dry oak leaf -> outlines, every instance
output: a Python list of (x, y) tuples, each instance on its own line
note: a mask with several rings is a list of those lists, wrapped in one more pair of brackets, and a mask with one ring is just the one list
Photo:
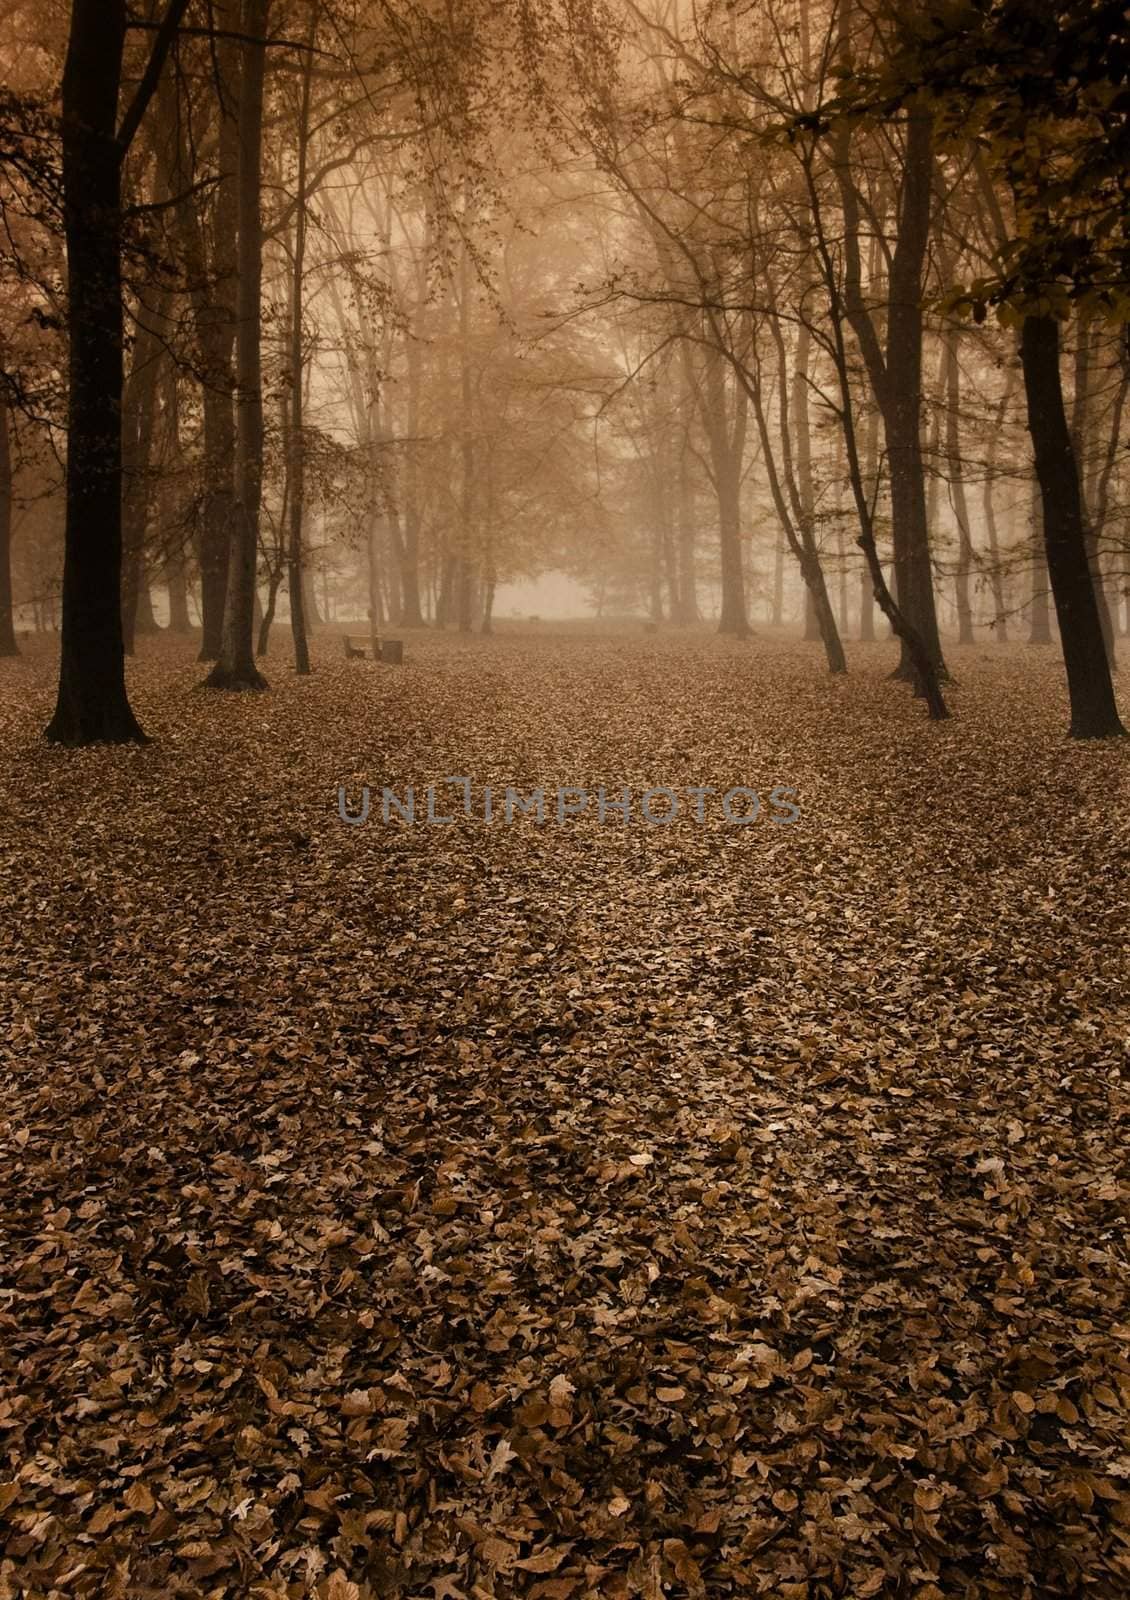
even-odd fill
[(557, 1374), (552, 1380), (549, 1387), (549, 1397), (551, 1405), (556, 1408), (565, 1410), (569, 1409), (571, 1399), (576, 1392), (575, 1387), (564, 1374)]
[(571, 1543), (557, 1548), (548, 1548), (514, 1563), (516, 1569), (535, 1574), (545, 1574), (555, 1571), (572, 1548)]
[(344, 1572), (339, 1569), (320, 1585), (317, 1591), (322, 1600), (361, 1600), (361, 1591), (358, 1585), (347, 1578)]
[(144, 1514), (149, 1514), (155, 1509), (156, 1503), (151, 1493), (145, 1484), (139, 1481), (134, 1483), (124, 1495), (125, 1504), (132, 1510)]

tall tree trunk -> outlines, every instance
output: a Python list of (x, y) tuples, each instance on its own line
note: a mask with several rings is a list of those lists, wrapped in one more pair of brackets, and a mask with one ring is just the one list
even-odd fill
[(153, 636), (161, 632), (161, 626), (154, 611), (148, 566), (142, 552), (135, 590), (134, 621), (134, 636)]
[[(872, 406), (868, 412), (863, 445), (864, 459), (861, 465), (869, 504), (877, 503), (880, 484), (879, 435), (880, 416), (877, 407)], [(866, 560), (860, 575), (859, 601), (860, 605), (859, 638), (861, 642), (873, 642), (875, 638), (875, 600), (871, 575)]]
[(189, 596), (186, 570), (183, 531), (185, 510), (178, 486), (183, 475), (184, 461), (180, 435), (180, 399), (176, 369), (171, 361), (163, 364), (162, 443), (159, 459), (161, 478), (156, 494), (157, 513), (160, 523), (168, 531), (161, 542), (160, 575), (166, 586), (169, 612), (168, 632), (175, 635), (189, 635), (192, 630), (188, 604)]
[(168, 593), (169, 613), (169, 632), (176, 635), (189, 635), (192, 630), (188, 606), (188, 592), (183, 551), (178, 544), (170, 553), (165, 566), (164, 573)]
[(303, 564), (302, 577), (304, 613), (307, 623), (308, 633), (322, 626), (323, 621), (318, 605), (313, 573), (308, 562)]
[(422, 349), (420, 339), (412, 331), (406, 340), (406, 357), (408, 373), (407, 430), (409, 440), (405, 465), (404, 530), (403, 546), (404, 558), (401, 576), (404, 627), (419, 627), (423, 625), (421, 601), (419, 563), (421, 524), (419, 443), (420, 407), (422, 381)]
[(806, 586), (804, 593), (803, 616), (803, 638), (805, 642), (813, 642), (821, 638), (820, 627), (816, 607), (811, 590)]
[(1043, 645), (1052, 643), (1049, 579), (1043, 527), (1044, 523), (1041, 488), (1037, 480), (1033, 485), (1029, 520), (1031, 537), (1031, 554), (1029, 608), (1029, 644)]
[[(844, 217), (844, 309), (857, 339), (884, 424), (889, 464), (895, 586), (900, 613), (921, 640), (939, 675), (945, 674), (933, 591), (921, 432), (923, 313), (923, 276), (929, 238), (934, 160), (932, 111), (923, 104), (911, 104), (907, 120), (906, 144), (899, 193), (897, 230), (888, 283), (886, 336), (883, 344), (862, 290), (860, 199), (850, 161), (850, 131), (846, 126), (834, 139), (834, 160)], [(838, 49), (841, 65), (850, 72), (853, 0), (839, 0)], [(908, 635), (904, 634), (897, 677), (915, 677)]]
[(315, 41), (321, 6), (319, 0), (311, 5), (303, 72), (298, 134), (297, 186), (290, 337), (290, 362), (291, 376), (289, 537), (287, 547), (287, 581), (296, 672), (301, 676), (310, 674), (310, 659), (304, 607), (303, 570), (303, 542), (306, 505), (304, 410), (305, 386), (303, 342), (304, 282), (308, 214), (306, 196), (310, 113)]
[(944, 720), (949, 714), (941, 685), (941, 671), (921, 633), (907, 617), (887, 585), (875, 539), (874, 520), (865, 482), (856, 432), (852, 379), (844, 332), (847, 310), (819, 208), (815, 181), (810, 160), (805, 164), (805, 176), (812, 207), (814, 237), (829, 299), (830, 352), (839, 388), (841, 422), (850, 484), (860, 530), (857, 542), (863, 552), (872, 582), (875, 600), (911, 660), (917, 693), (925, 699), (931, 720)]
[(725, 362), (722, 352), (712, 345), (706, 349), (703, 418), (709, 444), (719, 516), (722, 600), (718, 632), (746, 639), (751, 633), (747, 615), (744, 576), (742, 564), (740, 490), (748, 407), (745, 389), (739, 389), (734, 401), (732, 419), (727, 417)]
[(974, 554), (961, 448), (960, 429), (960, 376), (956, 330), (947, 327), (944, 336), (945, 399), (945, 437), (951, 502), (958, 531), (958, 558), (955, 576), (955, 595), (959, 629), (959, 644), (971, 644), (974, 640), (971, 588)]
[[(884, 413), (890, 469), (892, 514), (897, 592), (900, 606), (912, 621), (939, 671), (944, 671), (934, 598), (921, 437), (923, 316), (922, 281), (929, 230), (933, 164), (933, 125), (931, 112), (916, 107), (909, 116), (906, 157), (901, 193), (898, 236), (891, 266), (886, 351), (887, 386)], [(905, 643), (899, 675), (910, 678), (913, 671)]]
[(1114, 627), (1107, 599), (1100, 554), (1100, 528), (1093, 514), (1094, 506), (1092, 475), (1088, 469), (1093, 453), (1092, 360), (1094, 336), (1090, 322), (1081, 314), (1076, 322), (1075, 378), (1070, 431), (1077, 467), (1086, 548), (1104, 640), (1112, 672), (1116, 669)]
[[(812, 470), (808, 380), (811, 343), (811, 330), (803, 324), (798, 330), (792, 384), (792, 421), (795, 438), (795, 463), (798, 504), (798, 529), (802, 542), (818, 559), (815, 535), (815, 493)], [(804, 639), (810, 642), (821, 638), (821, 624), (818, 604), (811, 589), (806, 584), (804, 614)], [(781, 384), (787, 381), (782, 361)]]
[[(679, 595), (676, 622), (683, 626), (691, 626), (699, 620), (695, 564), (696, 518), (696, 501), (694, 484), (692, 480), (689, 442), (684, 430), (679, 443), (678, 476), (678, 557)], [(689, 413), (685, 420), (685, 429), (690, 427)]]
[(463, 243), (460, 265), (459, 313), (461, 400), (460, 436), (461, 440), (461, 480), (460, 523), (455, 595), (457, 624), (461, 634), (472, 630), (472, 554), (474, 495), (475, 445), (472, 427), (472, 376), (470, 358), (470, 263), (468, 246)]
[[(753, 407), (761, 445), (763, 463), (773, 503), (788, 545), (798, 562), (805, 585), (805, 609), (811, 608), (819, 638), (823, 641), (830, 673), (846, 674), (847, 665), (815, 539), (815, 496), (811, 477), (810, 444), (807, 423), (807, 382), (808, 330), (803, 328), (798, 344), (798, 372), (804, 375), (804, 400), (796, 418), (790, 420), (789, 389), (786, 350), (778, 318), (771, 317), (770, 326), (778, 358), (778, 400), (781, 471), (777, 470), (763, 397), (760, 361), (755, 357), (749, 366), (740, 368), (740, 382)], [(791, 427), (798, 422), (795, 461)], [(793, 394), (797, 399), (798, 387), (794, 373)]]
[(1115, 702), (1109, 662), (1088, 557), (1079, 474), (1064, 407), (1060, 361), (1059, 322), (1052, 316), (1028, 316), (1024, 319), (1021, 332), (1021, 354), (1027, 401), (1029, 430), (1032, 438), (1043, 511), (1045, 552), (1062, 645), (1071, 709), (1070, 735), (1079, 739), (1124, 735)]
[(987, 533), (990, 563), (990, 580), (994, 609), (993, 636), (1000, 642), (1008, 641), (1008, 616), (1004, 588), (1004, 579), (994, 492), (997, 452), (1012, 391), (1013, 378), (1011, 370), (994, 415), (986, 458), (983, 491), (983, 508)]
[(135, 634), (156, 631), (146, 579), (145, 545), (153, 496), (152, 460), (157, 417), (159, 383), (165, 346), (163, 332), (169, 296), (159, 295), (153, 308), (138, 304), (137, 329), (129, 375), (125, 384), (122, 409), (123, 537), (124, 581), (122, 587), (123, 642), (127, 654), (133, 654)]
[(494, 442), (488, 443), (486, 459), (486, 490), (484, 500), (484, 526), (483, 549), (484, 566), (483, 585), (483, 605), (480, 632), (484, 637), (493, 634), (493, 612), (498, 579), (495, 550), (496, 484)]
[(11, 547), (13, 516), (13, 473), (8, 406), (4, 392), (0, 388), (0, 657), (10, 657), (19, 654), (14, 625), (13, 592), (11, 570)]
[(379, 631), (384, 625), (384, 612), (381, 583), (379, 540), (379, 522), (375, 515), (369, 519), (366, 536), (367, 612), (371, 645), (375, 649)]
[(270, 633), (276, 614), (278, 593), (281, 586), (283, 569), (281, 564), (271, 570), (268, 580), (267, 604), (256, 617), (256, 659), (266, 658), (268, 654)]
[(206, 681), (211, 688), (264, 690), (268, 685), (257, 669), (254, 658), (256, 585), (262, 482), (263, 406), (261, 378), (262, 198), (261, 171), (264, 77), (269, 0), (243, 0), (239, 124), (238, 196), (239, 200), (236, 443), (236, 513), (231, 533), (222, 649), (220, 657)]
[(772, 627), (780, 627), (783, 619), (785, 549), (785, 539), (783, 530), (778, 524), (774, 553), (773, 578), (770, 618)]
[(124, 0), (73, 0), (62, 96), (64, 214), (68, 269), (69, 388), (62, 647), (57, 704), (45, 735), (50, 742), (74, 746), (100, 742), (143, 742), (145, 737), (132, 712), (126, 693), (121, 615), (122, 521), (121, 405), (123, 376), (123, 321), (121, 267), (121, 154), (116, 125), (126, 21)]
[(165, 189), (178, 198), (173, 211), (179, 247), (189, 284), (199, 362), (203, 429), (203, 499), (199, 546), (201, 586), (201, 644), (198, 659), (203, 662), (217, 661), (221, 652), (231, 538), (237, 515), (234, 483), (236, 436), (233, 402), (235, 383), (233, 362), (237, 328), (239, 185), (239, 44), (224, 34), (239, 28), (236, 0), (211, 0), (218, 34), (211, 57), (216, 81), (211, 99), (218, 125), (218, 173), (210, 195), (207, 227), (200, 197), (194, 193), (194, 153), (188, 120), (178, 107), (175, 85), (162, 85), (160, 119), (167, 136), (157, 143), (158, 159), (166, 165)]
[(650, 479), (650, 513), (647, 520), (648, 534), (648, 611), (650, 622), (661, 624), (664, 618), (662, 594), (663, 570), (663, 524), (666, 507), (661, 463), (654, 454), (648, 465)]

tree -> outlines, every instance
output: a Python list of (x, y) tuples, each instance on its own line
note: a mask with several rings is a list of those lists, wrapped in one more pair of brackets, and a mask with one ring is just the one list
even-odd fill
[(118, 118), (126, 27), (126, 0), (73, 0), (62, 88), (63, 190), (69, 284), (67, 323), (69, 342), (66, 515), (61, 662), (57, 704), (45, 734), (49, 741), (74, 746), (100, 742), (143, 742), (145, 737), (131, 709), (126, 691), (120, 602), (122, 562), (122, 455), (121, 406), (123, 375), (122, 232), (122, 164), (153, 93), (188, 0), (170, 0), (141, 80), (120, 124)]
[(239, 102), (238, 209), (238, 271), (236, 365), (235, 513), (230, 532), (229, 560), (221, 654), (204, 683), (213, 689), (262, 690), (269, 686), (255, 664), (255, 605), (263, 462), (262, 328), (261, 313), (263, 254), (262, 189), (263, 102), (269, 0), (243, 0), (241, 15), (242, 46)]
[(891, 117), (927, 98), (943, 141), (974, 156), (1011, 209), (994, 273), (951, 289), (949, 304), (982, 322), (992, 306), (1006, 325), (1018, 326), (1028, 421), (1039, 484), (1048, 572), (1061, 635), (1070, 701), (1072, 737), (1087, 738), (1122, 735), (1090, 563), (1079, 467), (1067, 420), (1060, 357), (1060, 326), (1076, 309), (1083, 317), (1130, 322), (1130, 102), (1124, 90), (1130, 63), (1130, 18), (1120, 0), (984, 0), (978, 5), (931, 7), (906, 19), (899, 45), (879, 72), (858, 74), (820, 114)]
[(234, 356), (237, 322), (238, 149), (239, 44), (228, 35), (227, 22), (238, 20), (233, 0), (213, 0), (217, 34), (208, 64), (208, 81), (202, 97), (215, 144), (213, 180), (202, 188), (196, 181), (195, 149), (201, 134), (194, 134), (191, 106), (177, 107), (175, 86), (163, 83), (161, 124), (170, 133), (157, 140), (157, 159), (167, 167), (163, 185), (174, 198), (173, 225), (176, 251), (187, 285), (203, 419), (201, 524), (199, 538), (202, 627), (199, 661), (216, 661), (222, 649), (231, 527), (235, 516), (235, 385)]

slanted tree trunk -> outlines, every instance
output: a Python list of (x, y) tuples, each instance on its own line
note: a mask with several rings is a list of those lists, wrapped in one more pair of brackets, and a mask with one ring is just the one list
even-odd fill
[[(907, 119), (906, 144), (899, 192), (897, 229), (888, 282), (886, 336), (882, 342), (871, 311), (865, 303), (862, 285), (860, 199), (850, 161), (850, 132), (846, 127), (835, 137), (834, 160), (844, 217), (844, 309), (857, 340), (884, 423), (889, 465), (895, 584), (899, 611), (922, 641), (939, 674), (945, 675), (933, 588), (921, 434), (923, 313), (923, 274), (929, 240), (934, 159), (933, 113), (925, 104), (911, 104)], [(853, 0), (840, 0), (838, 30), (840, 63), (850, 71)], [(903, 636), (897, 677), (915, 677), (907, 634)], [(809, 179), (814, 211), (818, 209), (817, 192)]]
[(840, 411), (849, 480), (860, 529), (857, 543), (862, 550), (872, 582), (874, 598), (909, 657), (913, 667), (916, 693), (925, 699), (930, 720), (945, 720), (949, 714), (941, 685), (941, 670), (924, 638), (889, 590), (877, 548), (872, 510), (865, 485), (855, 425), (855, 403), (844, 331), (846, 316), (845, 303), (820, 212), (810, 161), (804, 169), (812, 205), (814, 239), (828, 295), (831, 338), (830, 351), (839, 387)]
[(125, 683), (121, 607), (122, 539), (122, 445), (123, 321), (121, 267), (121, 156), (116, 127), (126, 20), (124, 0), (73, 0), (62, 91), (64, 217), (68, 267), (69, 390), (62, 646), (57, 704), (45, 735), (50, 742), (76, 746), (99, 742), (142, 742), (146, 739), (129, 705)]
[(11, 547), (13, 516), (13, 474), (8, 406), (2, 388), (0, 388), (0, 657), (10, 657), (19, 654), (14, 626), (13, 593), (11, 571)]
[(1078, 469), (1067, 420), (1062, 389), (1059, 322), (1052, 316), (1028, 315), (1021, 328), (1021, 355), (1027, 401), (1029, 430), (1032, 438), (1043, 513), (1045, 550), (1067, 676), (1071, 713), (1070, 734), (1076, 738), (1100, 738), (1125, 734), (1115, 702), (1110, 666), (1086, 546), (1086, 532)]
[(268, 583), (267, 605), (256, 618), (257, 641), (256, 646), (256, 659), (262, 659), (268, 656), (270, 632), (276, 615), (278, 593), (281, 587), (283, 572), (283, 565), (281, 560), (270, 571)]
[(261, 374), (262, 200), (261, 169), (264, 76), (269, 0), (243, 0), (239, 124), (238, 196), (239, 202), (238, 251), (239, 273), (238, 292), (235, 513), (231, 532), (222, 648), (219, 660), (205, 681), (209, 687), (239, 690), (264, 690), (268, 685), (256, 667), (254, 654), (257, 569), (262, 482), (263, 408)]
[[(829, 672), (838, 675), (846, 673), (847, 665), (815, 539), (815, 495), (811, 476), (810, 443), (807, 425), (807, 329), (803, 329), (799, 343), (797, 372), (804, 375), (804, 401), (798, 414), (796, 462), (790, 434), (789, 390), (785, 347), (778, 320), (774, 315), (770, 324), (778, 356), (779, 377), (778, 398), (781, 471), (777, 468), (764, 405), (760, 362), (755, 355), (750, 364), (737, 368), (743, 389), (752, 403), (761, 446), (763, 463), (774, 507), (787, 542), (800, 567), (805, 586), (805, 604), (815, 619), (817, 636), (823, 641)], [(794, 372), (793, 399), (799, 399), (799, 385)]]

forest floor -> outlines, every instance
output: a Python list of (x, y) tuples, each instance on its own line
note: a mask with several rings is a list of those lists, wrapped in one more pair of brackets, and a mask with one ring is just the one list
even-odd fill
[[(1058, 652), (990, 644), (954, 653), (953, 721), (935, 727), (887, 672), (891, 646), (853, 647), (850, 679), (827, 679), (816, 646), (685, 634), (599, 636), (544, 628), (485, 641), (410, 635), (403, 669), (345, 660), (327, 637), (306, 680), (273, 656), (267, 696), (210, 694), (187, 646), (146, 642), (130, 683), (152, 747), (65, 752), (42, 745), (55, 669), (46, 647), (0, 666), (0, 853), (4, 891), (0, 997), (0, 1597), (284, 1596), (568, 1600), (671, 1596), (1114, 1597), (1130, 1593), (1130, 1278), (1126, 1258), (1130, 747), (1070, 744)], [(644, 826), (637, 798), (649, 786), (795, 787), (800, 822), (727, 825), (716, 795), (668, 826)], [(482, 820), (486, 785), (633, 789), (634, 817)], [(380, 820), (380, 790), (469, 776), (474, 814), (445, 826)], [(375, 787), (367, 825), (339, 820), (338, 785), (356, 811), (363, 783)]]

